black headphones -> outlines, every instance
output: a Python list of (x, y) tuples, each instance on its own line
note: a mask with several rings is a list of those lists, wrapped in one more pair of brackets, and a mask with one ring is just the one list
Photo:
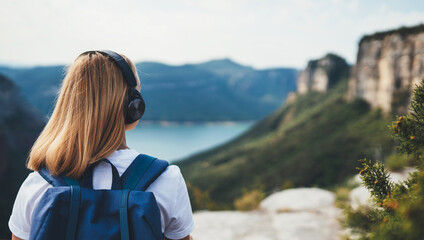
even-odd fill
[(125, 104), (125, 124), (129, 124), (134, 122), (140, 119), (143, 115), (145, 111), (145, 103), (140, 92), (135, 88), (137, 84), (136, 78), (133, 71), (129, 65), (122, 56), (113, 51), (107, 50), (100, 51), (88, 51), (81, 54), (84, 55), (91, 52), (91, 53), (98, 52), (105, 56), (106, 56), (116, 64), (122, 72), (123, 76), (130, 88), (128, 89), (127, 96), (127, 101), (123, 104)]

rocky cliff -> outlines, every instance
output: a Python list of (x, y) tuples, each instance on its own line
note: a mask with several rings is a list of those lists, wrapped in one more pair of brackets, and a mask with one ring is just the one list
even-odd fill
[(306, 68), (300, 74), (298, 78), (298, 93), (303, 94), (311, 90), (323, 92), (326, 92), (329, 88), (333, 86), (341, 79), (348, 77), (349, 67), (345, 60), (339, 56), (334, 54), (328, 54), (321, 59), (313, 60), (309, 61)]
[(404, 114), (407, 110), (410, 100), (410, 94), (413, 88), (424, 76), (424, 24), (419, 26), (407, 28), (402, 28), (385, 32), (381, 32), (365, 36), (360, 41), (356, 64), (353, 70), (349, 81), (348, 98), (353, 99), (358, 97), (367, 100), (373, 108), (380, 107), (384, 112), (389, 113)]

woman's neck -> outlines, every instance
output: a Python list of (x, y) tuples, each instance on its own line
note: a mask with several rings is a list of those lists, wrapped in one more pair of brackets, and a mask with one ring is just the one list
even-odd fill
[(129, 149), (129, 148), (126, 143), (126, 138), (124, 135), (123, 141), (119, 147), (118, 150), (125, 149)]

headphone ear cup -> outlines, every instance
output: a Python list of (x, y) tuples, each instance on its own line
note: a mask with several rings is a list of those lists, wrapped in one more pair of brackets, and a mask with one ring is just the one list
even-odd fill
[(132, 87), (129, 91), (128, 100), (128, 105), (126, 111), (125, 119), (125, 123), (128, 124), (132, 123), (138, 120), (144, 115), (145, 109), (145, 103), (139, 91), (133, 88)]

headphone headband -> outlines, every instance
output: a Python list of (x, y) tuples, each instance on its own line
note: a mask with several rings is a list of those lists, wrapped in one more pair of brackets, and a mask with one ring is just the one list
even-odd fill
[(145, 111), (145, 103), (142, 97), (140, 92), (136, 89), (137, 83), (135, 75), (127, 61), (120, 55), (115, 52), (108, 50), (104, 50), (102, 51), (88, 51), (81, 54), (82, 55), (89, 54), (98, 52), (105, 56), (110, 60), (116, 63), (122, 73), (125, 80), (130, 87), (127, 93), (127, 98), (125, 108), (125, 124), (129, 124), (134, 122), (140, 119), (143, 115)]
[(88, 51), (81, 54), (79, 56), (84, 55), (90, 53), (98, 52), (105, 56), (109, 57), (111, 60), (117, 64), (121, 71), (125, 80), (130, 87), (134, 88), (137, 86), (137, 82), (135, 76), (135, 75), (130, 66), (122, 56), (115, 52), (108, 50), (98, 50), (96, 51)]

